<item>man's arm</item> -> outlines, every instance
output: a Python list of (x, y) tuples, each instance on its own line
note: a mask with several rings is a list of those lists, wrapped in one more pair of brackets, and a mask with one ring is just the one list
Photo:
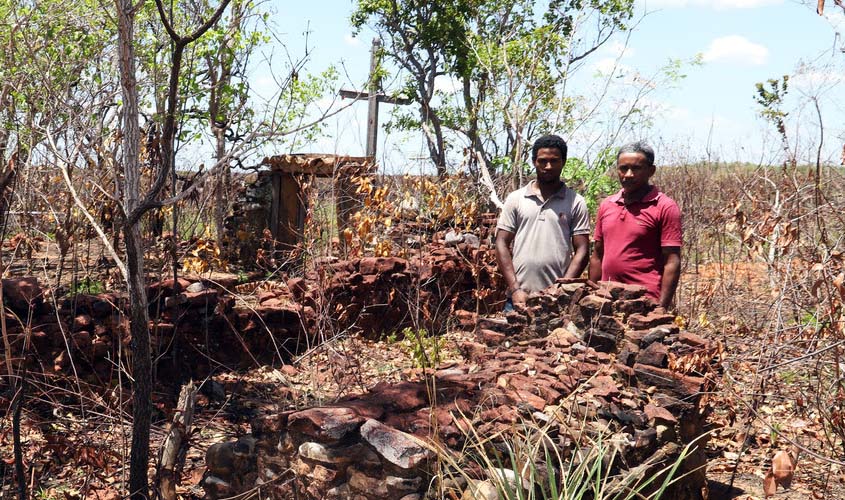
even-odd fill
[(600, 281), (602, 276), (603, 243), (600, 239), (594, 242), (592, 255), (590, 256), (589, 273), (589, 279), (594, 282)]
[(515, 235), (514, 233), (503, 229), (498, 229), (496, 235), (496, 253), (499, 270), (502, 274), (507, 284), (507, 291), (511, 295), (511, 299), (514, 304), (520, 303), (524, 303), (527, 298), (527, 293), (521, 289), (521, 285), (518, 281), (515, 272), (510, 247)]
[(579, 278), (589, 262), (589, 237), (586, 233), (572, 236), (572, 243), (574, 247), (574, 253), (564, 277), (567, 278)]
[(661, 307), (668, 309), (672, 302), (680, 276), (681, 268), (681, 264), (680, 247), (662, 247), (662, 251), (664, 258), (664, 267), (661, 279), (660, 295), (659, 302)]

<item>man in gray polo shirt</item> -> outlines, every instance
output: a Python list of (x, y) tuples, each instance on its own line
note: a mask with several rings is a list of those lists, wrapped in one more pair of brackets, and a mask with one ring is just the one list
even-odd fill
[(536, 169), (537, 178), (524, 187), (509, 194), (507, 198), (497, 223), (496, 246), (499, 269), (507, 284), (508, 296), (513, 304), (524, 304), (528, 293), (545, 289), (559, 277), (574, 278), (580, 276), (589, 261), (589, 214), (584, 198), (567, 187), (560, 178), (567, 154), (567, 145), (563, 139), (555, 135), (548, 135), (537, 139), (532, 148), (532, 160)]

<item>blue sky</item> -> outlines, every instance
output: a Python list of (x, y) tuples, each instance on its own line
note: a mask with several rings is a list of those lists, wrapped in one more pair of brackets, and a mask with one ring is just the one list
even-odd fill
[[(830, 1), (824, 17), (817, 16), (813, 7), (783, 0), (651, 0), (638, 4), (639, 13), (649, 11), (627, 40), (621, 35), (596, 52), (574, 84), (588, 92), (596, 74), (609, 71), (613, 65), (625, 75), (652, 75), (671, 58), (689, 60), (700, 54), (703, 64), (683, 68), (687, 76), (673, 88), (656, 88), (645, 100), (656, 115), (652, 127), (635, 133), (644, 137), (619, 137), (620, 141), (644, 138), (654, 143), (664, 164), (710, 157), (724, 160), (775, 161), (779, 143), (772, 126), (760, 119), (754, 99), (754, 83), (788, 74), (793, 76), (787, 107), (790, 134), (801, 159), (808, 159), (818, 143), (819, 127), (812, 96), (819, 100), (825, 129), (824, 160), (838, 165), (845, 135), (845, 89), (840, 81), (845, 75), (845, 55), (839, 49), (845, 42), (834, 37), (837, 30), (845, 31), (845, 14)], [(294, 55), (302, 52), (305, 30), (309, 31), (310, 59), (308, 70), (315, 73), (333, 64), (342, 68), (346, 88), (354, 88), (367, 78), (371, 33), (365, 32), (353, 39), (348, 20), (354, 4), (351, 0), (326, 0), (311, 3), (274, 0), (269, 4), (280, 39)], [(331, 119), (324, 138), (307, 150), (357, 155), (364, 153), (366, 104), (359, 103)], [(380, 162), (396, 172), (422, 167), (426, 153), (420, 134), (380, 133)], [(578, 136), (569, 137), (573, 152), (589, 156), (588, 139)], [(254, 87), (261, 88), (269, 83), (265, 67), (254, 70)], [(383, 106), (382, 122), (388, 117)]]

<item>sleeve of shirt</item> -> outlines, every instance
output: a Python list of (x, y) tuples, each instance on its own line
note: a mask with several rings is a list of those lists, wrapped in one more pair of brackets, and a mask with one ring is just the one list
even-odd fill
[(590, 234), (589, 213), (585, 200), (580, 194), (576, 194), (572, 206), (571, 233), (573, 236), (577, 235)]
[(603, 241), (603, 234), (602, 217), (604, 209), (604, 204), (602, 203), (599, 207), (597, 212), (595, 226), (595, 231), (593, 237), (593, 241)]
[(667, 204), (662, 212), (661, 229), (661, 247), (682, 247), (682, 225), (680, 209), (674, 201)]
[(514, 192), (509, 194), (506, 198), (504, 205), (497, 221), (497, 229), (502, 229), (514, 233), (516, 232), (518, 225), (517, 214), (518, 200), (518, 193)]

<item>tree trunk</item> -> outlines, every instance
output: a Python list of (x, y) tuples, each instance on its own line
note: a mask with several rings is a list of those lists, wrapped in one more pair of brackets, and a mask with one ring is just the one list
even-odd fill
[[(214, 218), (218, 248), (222, 248), (225, 234), (224, 222), (228, 209), (230, 181), (230, 169), (228, 165), (224, 165), (221, 169), (215, 180), (215, 193)], [(216, 160), (220, 161), (226, 156), (225, 130), (221, 127), (215, 127), (214, 130), (216, 141)]]
[(130, 465), (130, 493), (133, 500), (147, 499), (149, 494), (148, 475), (150, 440), (152, 370), (148, 310), (143, 271), (143, 250), (141, 242), (140, 223), (136, 223), (126, 229), (124, 236), (126, 248), (126, 260), (129, 277), (130, 322), (133, 386), (133, 420)]
[[(130, 497), (134, 500), (146, 500), (149, 496), (148, 475), (151, 411), (151, 364), (147, 301), (144, 279), (143, 250), (140, 231), (140, 221), (136, 220), (124, 226), (124, 238), (126, 250), (127, 284), (130, 303), (130, 323), (133, 387), (133, 413), (129, 487)], [(132, 213), (140, 204), (140, 167), (139, 150), (140, 142), (138, 92), (135, 69), (134, 26), (136, 12), (131, 0), (116, 0), (118, 19), (118, 41), (120, 77), (123, 103), (122, 114), (123, 137), (122, 142), (122, 160), (124, 175), (124, 209), (126, 214)]]

